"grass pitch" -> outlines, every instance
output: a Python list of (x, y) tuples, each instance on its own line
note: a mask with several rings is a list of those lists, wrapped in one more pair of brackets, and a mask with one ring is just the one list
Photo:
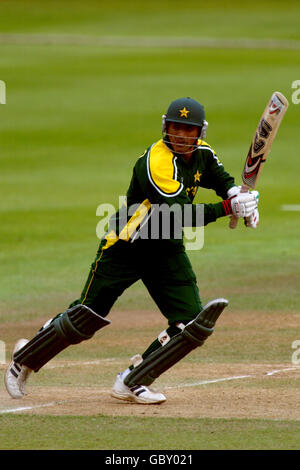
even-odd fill
[[(292, 102), (292, 82), (300, 78), (299, 55), (298, 2), (256, 2), (210, 2), (206, 5), (190, 1), (188, 7), (178, 2), (155, 1), (144, 5), (137, 2), (87, 2), (13, 1), (0, 4), (0, 79), (6, 81), (7, 105), (1, 105), (0, 148), (1, 174), (0, 339), (6, 342), (8, 354), (18, 336), (32, 335), (44, 320), (65, 309), (80, 293), (98, 245), (96, 207), (103, 202), (117, 205), (119, 196), (126, 193), (134, 163), (148, 145), (160, 138), (160, 120), (170, 101), (181, 96), (191, 96), (204, 103), (209, 123), (207, 140), (217, 152), (226, 169), (239, 181), (242, 166), (258, 121), (272, 92), (278, 90), (286, 94), (290, 104), (259, 182), (261, 223), (256, 231), (246, 230), (241, 223), (237, 230), (229, 231), (225, 218), (206, 228), (204, 249), (190, 254), (203, 302), (220, 295), (229, 298), (231, 318), (221, 323), (210, 347), (187, 359), (189, 363), (264, 363), (291, 367), (292, 341), (299, 339), (299, 243), (300, 213), (281, 211), (283, 204), (299, 204), (299, 106)], [(130, 441), (120, 436), (126, 422), (123, 416), (50, 416), (28, 416), (9, 414), (0, 417), (5, 427), (5, 440), (1, 440), (3, 448), (87, 448), (158, 448), (158, 441), (164, 449), (296, 448), (297, 423), (292, 416), (287, 420), (245, 419), (160, 418), (159, 407), (155, 417), (127, 417), (127, 422), (152, 433), (154, 420), (161, 429), (161, 436), (145, 443), (140, 432)], [(85, 360), (111, 356), (126, 362), (128, 351), (145, 344), (134, 341), (137, 336), (149, 341), (164, 327), (162, 318), (152, 325), (128, 329), (125, 334), (117, 329), (103, 348), (93, 343), (65, 352), (61, 359)], [(138, 282), (120, 298), (112, 312), (120, 311), (129, 316), (142, 308), (159, 313), (142, 285)], [(198, 193), (197, 202), (217, 201), (215, 196), (204, 190)], [(296, 389), (294, 379), (278, 384), (278, 391)], [(110, 437), (97, 439), (97, 425), (111, 430)], [(29, 426), (40, 434), (25, 441), (23, 430)], [(55, 428), (63, 429), (66, 441), (53, 441)], [(36, 375), (36, 384), (51, 387), (48, 377)], [(69, 387), (76, 389), (78, 374), (70, 377)], [(164, 431), (169, 425), (178, 430), (171, 437)], [(200, 425), (205, 431), (197, 439), (192, 436)], [(232, 438), (223, 428), (238, 430)], [(212, 40), (209, 47), (198, 41)], [(235, 48), (224, 41), (236, 40)], [(84, 431), (85, 441), (77, 439)], [(59, 386), (61, 377), (53, 376)], [(2, 410), (9, 405), (1, 403)]]
[[(300, 434), (298, 422), (285, 421), (253, 420), (227, 420), (162, 418), (118, 417), (98, 416), (87, 419), (81, 416), (74, 417), (66, 416), (62, 417), (14, 416), (6, 417), (1, 419), (1, 425), (9, 435), (21, 428), (30, 428), (31, 434), (20, 434), (18, 441), (18, 447), (25, 450), (35, 448), (46, 450), (76, 449), (81, 450), (102, 450), (113, 449), (144, 450), (151, 449), (164, 450), (168, 449), (185, 450), (245, 450), (244, 439), (251, 443), (247, 449), (294, 450), (298, 450)], [(8, 449), (15, 449), (15, 445), (8, 439), (4, 437), (4, 447)], [(156, 430), (149, 433), (151, 428)]]

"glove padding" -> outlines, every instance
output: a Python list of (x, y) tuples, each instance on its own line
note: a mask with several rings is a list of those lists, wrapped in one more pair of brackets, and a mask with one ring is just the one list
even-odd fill
[(257, 228), (257, 227), (259, 223), (259, 214), (258, 209), (254, 209), (256, 210), (249, 216), (251, 217), (247, 217), (244, 219), (244, 223), (247, 228), (251, 228), (253, 229)]
[(258, 203), (256, 194), (248, 192), (244, 193), (240, 192), (230, 200), (231, 204), (232, 212), (233, 215), (239, 218), (244, 217), (250, 217), (254, 212), (257, 208), (257, 203)]
[[(251, 217), (247, 217), (244, 219), (244, 223), (247, 228), (251, 228), (253, 229), (257, 228), (259, 221), (259, 214), (258, 209), (254, 209), (256, 210), (249, 216)], [(259, 192), (257, 191), (252, 191), (252, 194), (255, 195), (257, 201), (257, 205), (259, 201)]]

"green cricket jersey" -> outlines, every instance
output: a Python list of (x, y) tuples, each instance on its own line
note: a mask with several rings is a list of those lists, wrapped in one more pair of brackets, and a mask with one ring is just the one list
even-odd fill
[[(176, 322), (190, 322), (201, 310), (202, 306), (197, 285), (196, 277), (184, 248), (182, 232), (183, 223), (180, 228), (180, 238), (170, 231), (170, 238), (165, 237), (164, 231), (156, 238), (152, 236), (153, 221), (161, 206), (183, 208), (190, 207), (192, 215), (190, 225), (198, 223), (197, 212), (201, 210), (204, 215), (202, 223), (207, 224), (226, 214), (222, 201), (214, 204), (192, 204), (199, 187), (212, 188), (221, 199), (227, 199), (227, 190), (234, 186), (234, 180), (226, 171), (209, 145), (203, 141), (199, 141), (197, 150), (192, 154), (189, 163), (181, 156), (175, 155), (162, 139), (150, 146), (136, 162), (127, 194), (127, 202), (111, 217), (108, 231), (102, 239), (80, 299), (76, 300), (71, 306), (80, 303), (87, 305), (102, 316), (106, 316), (114, 303), (124, 290), (138, 280), (142, 280), (162, 313), (168, 320), (170, 325)], [(169, 215), (163, 212), (163, 221)], [(144, 237), (146, 227), (146, 235), (151, 234), (151, 237)]]
[(145, 230), (145, 225), (151, 223), (154, 217), (153, 209), (162, 205), (184, 209), (186, 205), (190, 206), (188, 225), (182, 220), (182, 225), (197, 226), (199, 222), (198, 211), (202, 211), (203, 216), (201, 225), (205, 225), (225, 215), (225, 211), (221, 201), (214, 204), (192, 204), (199, 187), (213, 189), (220, 198), (227, 199), (227, 191), (235, 185), (233, 177), (228, 174), (212, 148), (204, 140), (199, 140), (197, 149), (193, 153), (188, 163), (184, 157), (174, 154), (165, 142), (161, 139), (146, 150), (144, 154), (138, 159), (134, 167), (131, 181), (127, 194), (127, 207), (122, 207), (111, 220), (110, 235), (113, 241), (115, 235), (124, 240), (131, 241), (139, 237), (139, 230)]

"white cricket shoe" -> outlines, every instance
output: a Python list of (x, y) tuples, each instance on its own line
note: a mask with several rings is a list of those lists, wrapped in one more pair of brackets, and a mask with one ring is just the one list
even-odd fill
[(124, 384), (123, 380), (122, 373), (118, 373), (117, 377), (111, 393), (111, 396), (118, 399), (130, 402), (133, 402), (141, 404), (158, 404), (166, 401), (166, 397), (162, 393), (151, 390), (147, 386), (143, 385), (136, 385), (130, 388)]
[(26, 366), (19, 364), (13, 360), (13, 355), (29, 342), (27, 339), (19, 339), (15, 345), (12, 356), (12, 360), (8, 367), (4, 378), (4, 382), (7, 390), (10, 396), (15, 399), (19, 399), (26, 395), (25, 389), (26, 381), (32, 370)]

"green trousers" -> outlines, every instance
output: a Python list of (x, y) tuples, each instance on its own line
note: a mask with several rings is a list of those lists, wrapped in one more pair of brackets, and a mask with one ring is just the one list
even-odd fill
[(175, 242), (168, 240), (137, 240), (132, 243), (130, 241), (118, 240), (106, 236), (101, 242), (95, 260), (92, 265), (85, 285), (80, 298), (71, 304), (71, 306), (80, 303), (87, 305), (103, 317), (107, 315), (117, 299), (124, 291), (138, 280), (142, 281), (161, 312), (168, 320), (169, 325), (179, 322), (186, 323), (192, 320), (202, 309), (195, 275), (182, 243)]

